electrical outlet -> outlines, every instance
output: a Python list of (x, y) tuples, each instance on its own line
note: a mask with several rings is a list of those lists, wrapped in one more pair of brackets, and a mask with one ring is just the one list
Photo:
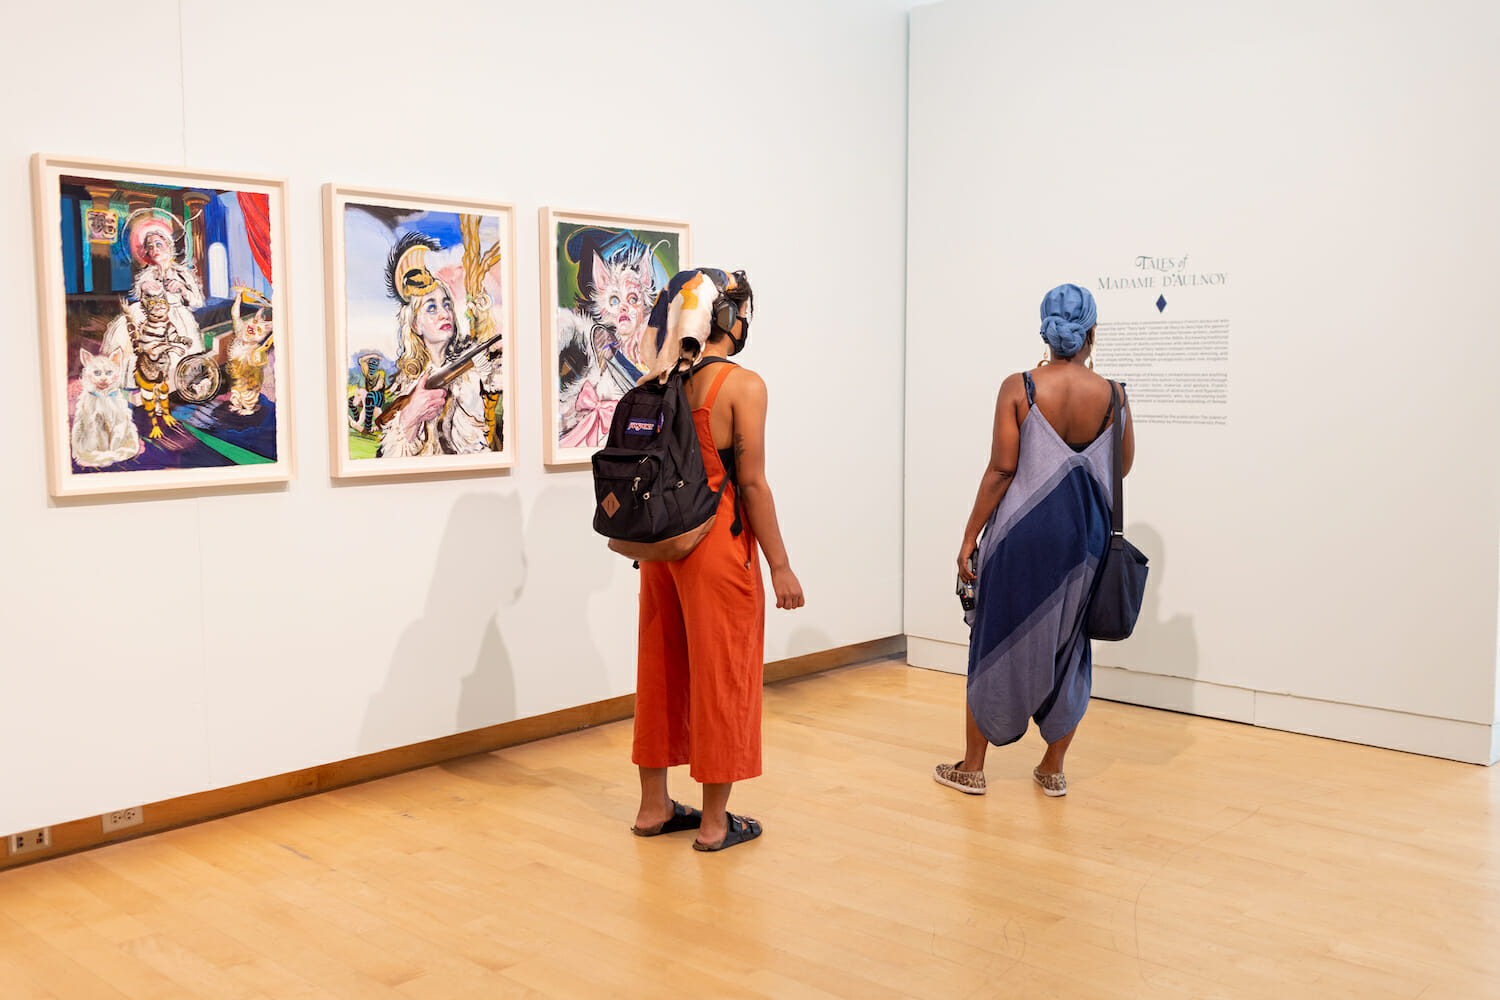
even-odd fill
[(52, 842), (50, 827), (46, 827), (7, 836), (8, 854), (12, 856), (27, 853), (50, 847)]
[(115, 830), (132, 827), (142, 824), (144, 820), (143, 807), (133, 807), (105, 814), (101, 817), (103, 831), (107, 833)]

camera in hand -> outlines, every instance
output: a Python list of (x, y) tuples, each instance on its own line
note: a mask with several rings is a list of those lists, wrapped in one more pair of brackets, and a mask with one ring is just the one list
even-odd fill
[(968, 558), (970, 572), (975, 575), (976, 580), (965, 581), (960, 574), (957, 579), (956, 593), (959, 598), (963, 611), (969, 611), (974, 610), (976, 604), (975, 593), (975, 585), (977, 581), (978, 563), (978, 550), (977, 545)]

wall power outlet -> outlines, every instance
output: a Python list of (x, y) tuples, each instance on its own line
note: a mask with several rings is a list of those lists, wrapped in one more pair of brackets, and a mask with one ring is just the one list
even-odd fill
[(133, 807), (108, 813), (102, 815), (102, 826), (104, 833), (139, 825), (144, 822), (143, 807)]
[(52, 843), (50, 826), (11, 835), (7, 837), (8, 856), (13, 856), (27, 853), (50, 847)]

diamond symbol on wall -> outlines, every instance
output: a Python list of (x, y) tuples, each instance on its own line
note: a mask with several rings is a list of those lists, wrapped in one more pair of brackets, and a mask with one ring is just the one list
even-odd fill
[(1159, 312), (1163, 312), (1166, 307), (1167, 302), (1164, 296), (1159, 296), (1155, 303), (1156, 306)]

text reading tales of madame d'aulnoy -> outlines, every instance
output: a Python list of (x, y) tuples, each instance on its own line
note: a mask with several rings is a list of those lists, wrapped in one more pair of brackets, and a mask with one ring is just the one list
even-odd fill
[(1098, 276), (1092, 289), (1098, 302), (1100, 320), (1096, 332), (1095, 365), (1101, 373), (1125, 383), (1136, 423), (1203, 425), (1226, 425), (1229, 417), (1230, 348), (1231, 332), (1228, 273), (1190, 254), (1179, 256), (1137, 255), (1121, 261), (1110, 274)]

